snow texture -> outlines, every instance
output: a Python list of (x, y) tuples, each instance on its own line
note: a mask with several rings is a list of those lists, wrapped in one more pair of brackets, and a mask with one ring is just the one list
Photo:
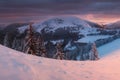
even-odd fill
[[(100, 47), (98, 50), (100, 54), (102, 57), (100, 60), (96, 61), (72, 61), (58, 60), (43, 58), (35, 56), (29, 55), (13, 50), (0, 45), (0, 72), (1, 70), (0, 76), (0, 80), (119, 80), (120, 74), (120, 67), (119, 69), (120, 61), (120, 39), (118, 39), (114, 41), (113, 42)], [(104, 55), (107, 54), (106, 56)]]

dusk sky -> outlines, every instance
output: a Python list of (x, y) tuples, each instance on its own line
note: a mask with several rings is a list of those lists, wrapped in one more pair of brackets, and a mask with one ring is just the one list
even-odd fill
[(120, 0), (0, 0), (0, 24), (8, 23), (23, 22), (35, 22), (42, 21), (49, 18), (57, 16), (77, 16), (77, 17), (92, 21), (100, 23), (107, 23), (114, 22), (118, 20), (120, 20)]

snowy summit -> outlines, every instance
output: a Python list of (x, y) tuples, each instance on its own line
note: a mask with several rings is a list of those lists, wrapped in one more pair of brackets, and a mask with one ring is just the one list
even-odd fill
[[(54, 17), (56, 18), (52, 18), (45, 21), (44, 22), (36, 23), (33, 24), (34, 29), (38, 32), (41, 32), (42, 29), (46, 29), (47, 32), (53, 31), (53, 32), (59, 28), (72, 27), (77, 27), (84, 28), (82, 27), (87, 28), (91, 28), (91, 27), (87, 22), (87, 21), (80, 19), (76, 17)], [(24, 32), (28, 27), (29, 26), (24, 26), (19, 28), (20, 33)]]

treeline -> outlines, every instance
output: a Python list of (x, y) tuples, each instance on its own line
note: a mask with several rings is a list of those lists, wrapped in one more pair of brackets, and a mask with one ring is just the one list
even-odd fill
[(116, 29), (111, 29), (113, 30), (109, 29), (96, 29), (98, 30), (96, 31), (100, 33), (97, 33), (88, 34), (88, 36), (97, 35), (113, 35), (120, 34), (120, 30), (117, 31)]
[(120, 34), (116, 35), (114, 35), (114, 36), (103, 39), (98, 39), (100, 40), (95, 41), (97, 47), (99, 47), (103, 45), (111, 42), (119, 38), (120, 38)]
[(69, 30), (62, 28), (58, 28), (60, 29), (55, 30), (55, 32), (51, 31), (52, 32), (46, 32), (46, 30), (44, 28), (41, 32), (41, 36), (42, 34), (45, 41), (52, 40), (66, 39), (72, 39), (77, 40), (78, 38), (83, 36), (82, 34), (80, 37), (78, 32), (70, 32)]

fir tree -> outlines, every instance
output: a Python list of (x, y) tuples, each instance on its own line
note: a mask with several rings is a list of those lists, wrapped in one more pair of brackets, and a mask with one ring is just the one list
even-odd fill
[(54, 58), (58, 59), (63, 60), (65, 56), (64, 55), (62, 48), (62, 43), (57, 43), (56, 49), (57, 51), (54, 57)]
[(94, 42), (92, 45), (92, 48), (90, 52), (90, 60), (98, 60), (99, 59), (98, 54), (97, 47), (96, 49), (96, 44)]
[(29, 54), (36, 55), (36, 50), (35, 45), (34, 34), (33, 29), (31, 23), (27, 32), (27, 35), (25, 39), (26, 41), (25, 40), (26, 43), (24, 48), (24, 52)]
[(46, 57), (47, 55), (46, 46), (45, 48), (44, 41), (42, 35), (40, 35), (36, 42), (37, 42), (37, 47), (36, 45), (37, 49), (37, 52), (39, 56)]

